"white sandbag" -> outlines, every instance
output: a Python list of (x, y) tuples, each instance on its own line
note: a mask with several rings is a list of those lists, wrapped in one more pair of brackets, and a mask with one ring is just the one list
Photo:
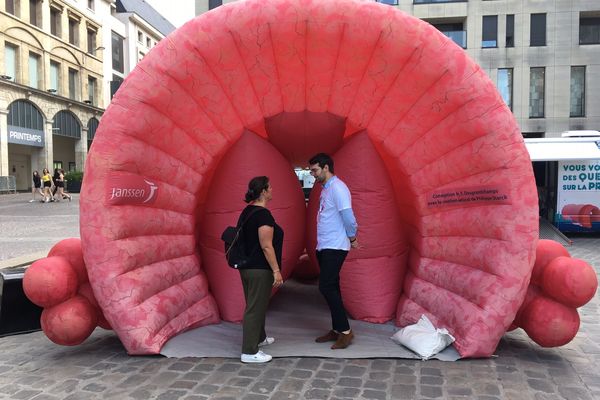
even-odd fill
[(406, 326), (395, 333), (391, 338), (394, 342), (402, 345), (408, 348), (420, 356), (423, 360), (427, 360), (442, 350), (455, 341), (455, 338), (444, 328), (440, 329), (436, 329), (429, 319), (425, 315), (421, 315), (419, 321), (415, 324)]

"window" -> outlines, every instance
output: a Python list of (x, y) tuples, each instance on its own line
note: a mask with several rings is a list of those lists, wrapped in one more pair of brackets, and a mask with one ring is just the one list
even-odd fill
[(217, 7), (222, 5), (222, 0), (209, 0), (209, 10), (211, 10)]
[(529, 118), (544, 118), (545, 74), (545, 67), (536, 67), (530, 69), (530, 78), (529, 101)]
[(398, 0), (375, 0), (379, 3), (381, 3), (391, 5), (398, 5)]
[(62, 14), (61, 10), (57, 9), (58, 8), (51, 7), (50, 10), (50, 26), (51, 34), (58, 37), (61, 37), (61, 14)]
[(138, 42), (143, 43), (143, 33), (140, 31), (138, 31), (137, 34)]
[(510, 15), (506, 15), (506, 37), (505, 46), (508, 47), (514, 47), (514, 15), (512, 14), (508, 14)]
[(146, 47), (151, 48), (151, 42), (152, 44), (151, 38), (147, 37), (146, 40)]
[(497, 87), (502, 97), (508, 108), (512, 110), (513, 81), (513, 68), (502, 68), (498, 69), (497, 80)]
[(77, 83), (78, 73), (76, 70), (69, 68), (68, 73), (69, 94), (69, 98), (76, 100), (77, 100)]
[(14, 46), (7, 43), (5, 45), (5, 70), (4, 75), (9, 79), (16, 82), (17, 65), (17, 61), (18, 47)]
[(546, 46), (546, 14), (531, 14), (530, 22), (530, 46)]
[(570, 89), (570, 117), (585, 117), (585, 84), (586, 66), (571, 66)]
[(40, 1), (38, 0), (29, 0), (30, 22), (31, 24), (41, 28), (41, 12)]
[(490, 48), (497, 47), (497, 22), (498, 16), (483, 16), (482, 33), (482, 48)]
[(123, 42), (123, 38), (114, 32), (112, 32), (111, 44), (112, 46), (112, 66), (113, 70), (124, 73), (124, 57)]
[(112, 99), (114, 95), (115, 95), (123, 81), (123, 78), (113, 74), (112, 80), (110, 83), (110, 88), (111, 96), (110, 94), (111, 99)]
[(585, 16), (580, 14), (579, 29), (579, 44), (600, 44), (600, 16)]
[(29, 86), (34, 88), (39, 89), (39, 77), (40, 57), (39, 55), (31, 52), (29, 54), (28, 66), (29, 68)]
[(89, 78), (88, 76), (88, 102), (93, 105), (96, 105), (96, 96), (97, 80), (94, 78), (90, 76)]
[(19, 5), (18, 0), (5, 0), (5, 10), (6, 12), (16, 16), (20, 16), (16, 13), (18, 13)]
[(139, 52), (138, 53), (138, 60), (136, 61), (140, 62), (145, 56), (145, 53), (141, 51)]
[(52, 61), (50, 61), (50, 84), (49, 91), (59, 92), (60, 84), (60, 64), (56, 62)]
[(87, 52), (92, 55), (95, 55), (96, 49), (96, 38), (97, 32), (93, 29), (88, 28), (87, 31)]
[(94, 0), (88, 0), (87, 3), (87, 5), (88, 9), (93, 10), (95, 9), (95, 4)]
[(431, 24), (446, 36), (453, 40), (456, 44), (463, 48), (466, 48), (466, 32), (463, 28), (463, 22), (458, 22), (456, 23), (447, 23)]
[(69, 42), (73, 45), (78, 46), (79, 44), (79, 21), (75, 19), (71, 18), (69, 18)]

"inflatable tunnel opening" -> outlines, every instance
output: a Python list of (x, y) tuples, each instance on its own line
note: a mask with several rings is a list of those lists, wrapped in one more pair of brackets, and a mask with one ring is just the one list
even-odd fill
[(304, 164), (316, 152), (330, 152), (335, 159), (335, 171), (351, 189), (363, 248), (349, 256), (342, 272), (342, 290), (348, 293), (347, 308), (352, 317), (380, 323), (391, 319), (400, 326), (416, 322), (423, 313), (436, 325), (448, 327), (462, 356), (490, 355), (523, 301), (534, 258), (537, 239), (537, 197), (530, 161), (517, 125), (489, 78), (459, 47), (429, 24), (378, 3), (350, 0), (311, 1), (301, 0), (251, 0), (229, 4), (194, 19), (156, 46), (125, 80), (102, 119), (87, 160), (81, 199), (81, 232), (83, 253), (91, 286), (106, 317), (130, 353), (156, 353), (168, 338), (193, 326), (241, 320), (244, 299), (238, 272), (226, 266), (221, 232), (236, 221), (250, 177), (268, 175), (275, 191), (269, 207), (285, 232), (282, 272), (289, 279), (304, 249), (314, 248), (318, 189), (312, 192), (307, 206), (293, 167)]

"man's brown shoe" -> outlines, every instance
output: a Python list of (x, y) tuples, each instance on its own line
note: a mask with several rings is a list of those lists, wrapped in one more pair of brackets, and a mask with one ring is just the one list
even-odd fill
[(343, 349), (347, 348), (350, 344), (354, 336), (353, 332), (351, 330), (348, 334), (340, 333), (336, 341), (331, 347), (331, 349)]
[(322, 336), (316, 338), (315, 341), (318, 343), (322, 343), (332, 341), (336, 341), (338, 338), (339, 334), (333, 330), (330, 330), (328, 333)]

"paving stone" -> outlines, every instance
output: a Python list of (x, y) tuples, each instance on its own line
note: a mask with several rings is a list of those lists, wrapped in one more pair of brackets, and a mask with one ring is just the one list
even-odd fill
[(322, 389), (311, 389), (307, 391), (304, 393), (305, 399), (316, 399), (314, 400), (328, 399), (330, 395), (331, 391)]
[(373, 390), (369, 389), (365, 389), (362, 393), (362, 397), (366, 399), (370, 399), (383, 400), (387, 399), (387, 395), (385, 391)]
[(296, 392), (295, 392), (276, 391), (270, 398), (272, 400), (300, 400), (301, 398), (300, 394)]
[(424, 385), (420, 386), (420, 393), (423, 397), (430, 398), (437, 398), (442, 397), (443, 393), (442, 392), (442, 388), (437, 386), (431, 386)]
[(417, 389), (416, 385), (394, 384), (396, 385), (392, 385), (391, 394), (391, 398), (401, 400), (416, 399), (416, 389)]
[(364, 375), (366, 371), (366, 367), (353, 366), (349, 365), (349, 366), (344, 367), (341, 372), (342, 377), (343, 376), (347, 376), (358, 377)]
[(535, 379), (528, 379), (527, 381), (530, 387), (534, 389), (535, 390), (542, 391), (546, 393), (553, 393), (554, 391), (554, 386), (549, 382), (545, 380)]
[(333, 390), (333, 395), (340, 398), (357, 398), (360, 392), (360, 389), (356, 388), (348, 387), (338, 387)]
[(31, 399), (37, 395), (41, 393), (41, 391), (37, 390), (22, 390), (12, 395), (11, 398), (17, 400), (27, 400)]
[(447, 394), (451, 396), (471, 396), (473, 392), (471, 388), (465, 387), (448, 387), (446, 390)]
[(338, 380), (338, 386), (354, 387), (357, 388), (362, 386), (362, 380), (358, 378), (342, 377)]
[(441, 385), (444, 383), (444, 379), (440, 376), (421, 376), (419, 382), (423, 385)]
[(332, 384), (330, 381), (328, 381), (320, 379), (313, 379), (310, 385), (311, 388), (315, 388), (326, 389), (331, 388)]
[(170, 385), (171, 390), (172, 389), (184, 389), (189, 390), (194, 388), (198, 383), (199, 382), (182, 380), (178, 380), (174, 382)]
[(287, 379), (282, 380), (279, 387), (280, 390), (286, 392), (299, 392), (303, 390), (305, 384), (304, 380), (289, 378), (285, 378)]
[(441, 377), (442, 375), (442, 373), (440, 369), (436, 368), (422, 367), (420, 371), (421, 373), (421, 375), (434, 376)]
[(271, 393), (274, 389), (279, 383), (280, 382), (276, 380), (266, 379), (262, 379), (257, 381), (256, 382), (251, 388), (250, 391), (256, 393), (262, 394), (266, 394)]
[(312, 372), (307, 370), (295, 370), (291, 372), (290, 377), (305, 379), (307, 379), (312, 376)]
[(165, 392), (158, 395), (157, 400), (176, 400), (180, 399), (186, 395), (187, 393), (186, 391), (178, 390), (169, 390)]
[(385, 390), (386, 390), (387, 386), (388, 386), (386, 382), (371, 380), (367, 380), (369, 381), (364, 382), (363, 387), (366, 389)]

